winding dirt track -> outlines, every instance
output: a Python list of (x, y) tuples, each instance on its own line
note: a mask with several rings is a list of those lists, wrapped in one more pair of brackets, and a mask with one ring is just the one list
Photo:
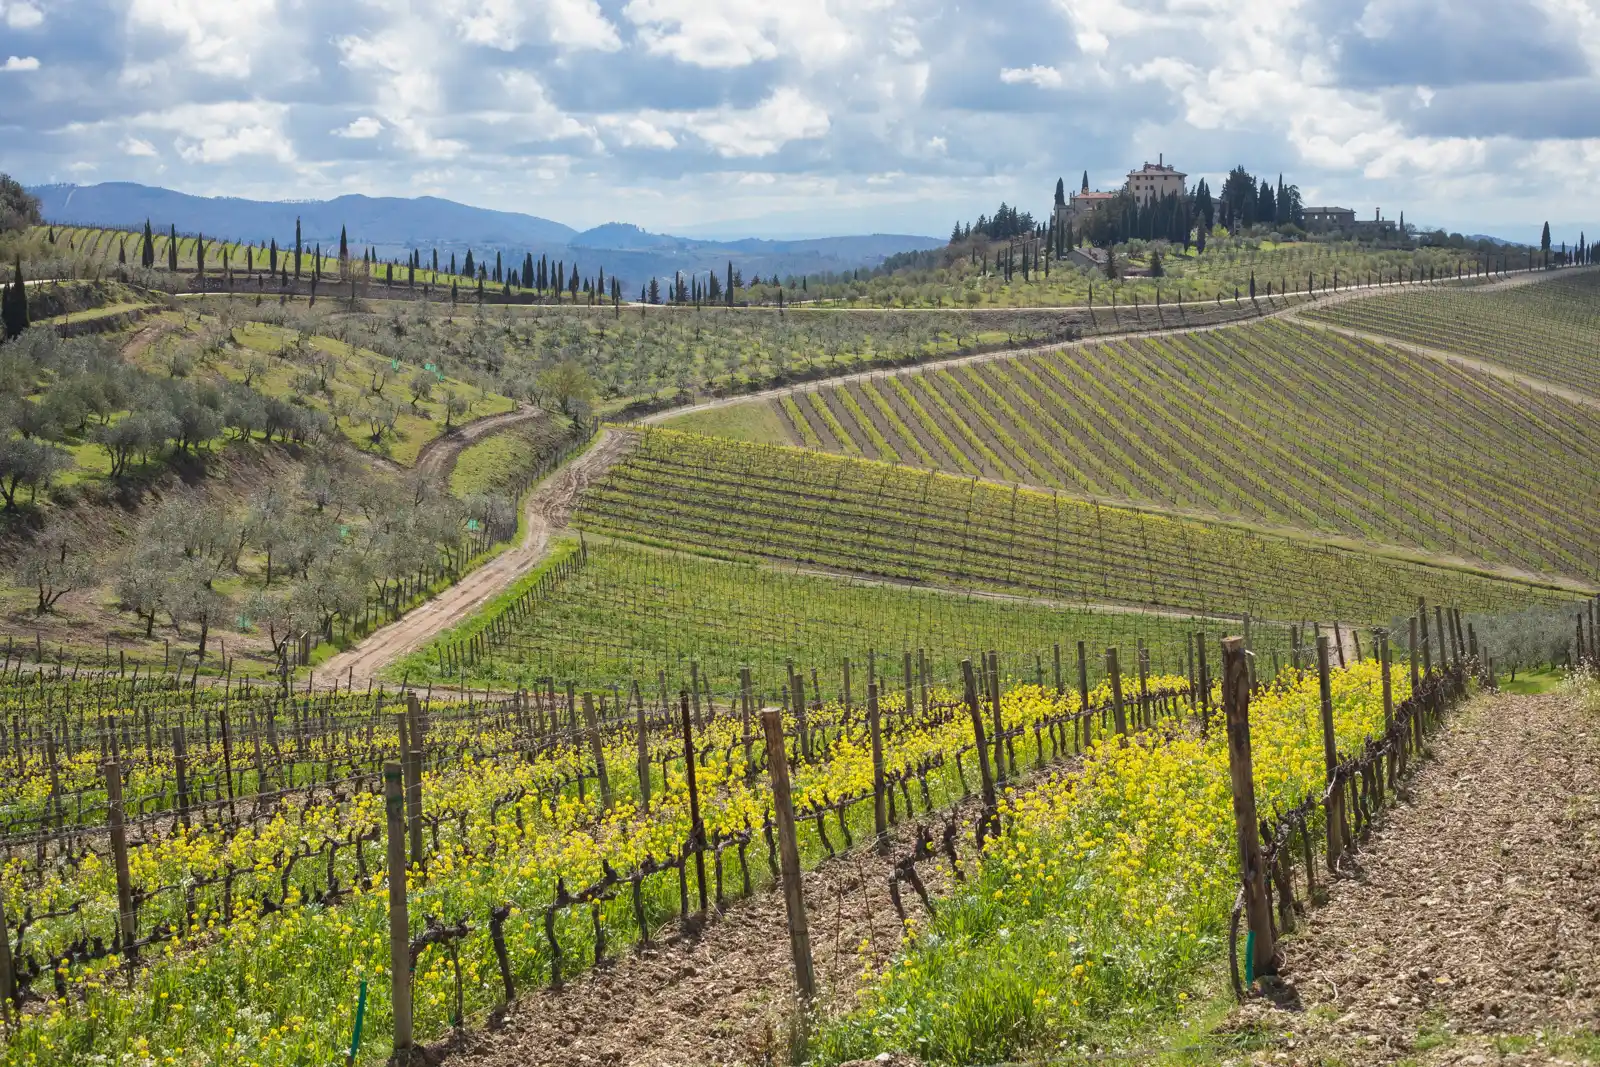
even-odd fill
[(625, 452), (631, 443), (627, 435), (605, 430), (585, 452), (551, 475), (532, 492), (524, 512), (524, 538), (519, 545), (509, 548), (452, 586), (323, 664), (318, 673), (330, 682), (352, 681), (358, 685), (373, 678), (388, 664), (425, 645), (430, 639), (458, 624), (539, 564), (546, 554), (552, 531), (563, 528), (577, 495)]
[[(508, 550), (449, 589), (325, 663), (318, 673), (328, 680), (370, 680), (388, 664), (423, 645), (443, 631), (454, 626), (538, 564), (544, 555), (552, 533), (563, 529), (579, 492), (606, 472), (632, 446), (632, 435), (607, 429), (589, 449), (539, 487), (531, 497), (526, 511), (526, 535), (521, 545)], [(1063, 350), (1112, 339), (1125, 339), (1236, 328), (1268, 318), (1293, 316), (1308, 308), (1329, 306), (1393, 291), (1442, 283), (1419, 282), (1372, 286), (1354, 286), (1308, 300), (1276, 305), (1276, 298), (1261, 298), (1271, 310), (1224, 322), (1105, 334), (1072, 341), (973, 354), (899, 368), (882, 368), (723, 398), (655, 413), (640, 420), (641, 424), (655, 424), (679, 416), (851, 382), (1014, 358), (1022, 355)], [(443, 474), (469, 438), (465, 429), (461, 438), (440, 439), (424, 449), (418, 463)], [(1555, 271), (1516, 275), (1472, 288), (1481, 292), (1517, 287), (1560, 275)], [(526, 415), (520, 411), (470, 424), (486, 434)], [(1534, 381), (1518, 375), (1523, 384), (1538, 387)], [(1477, 366), (1452, 355), (1450, 361)], [(1421, 353), (1443, 359), (1447, 353)]]

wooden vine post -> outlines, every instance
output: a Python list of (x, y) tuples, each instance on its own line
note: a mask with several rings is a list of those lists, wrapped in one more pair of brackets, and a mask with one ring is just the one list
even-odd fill
[(705, 829), (701, 818), (697, 785), (697, 766), (693, 735), (693, 721), (690, 698), (686, 692), (680, 695), (680, 709), (686, 769), (686, 781), (690, 810), (690, 832), (689, 847), (694, 851), (697, 879), (699, 912), (702, 917), (706, 914), (708, 906), (707, 885), (704, 850), (705, 846)]
[(1326, 781), (1330, 789), (1325, 805), (1327, 829), (1327, 863), (1330, 871), (1336, 871), (1343, 852), (1343, 834), (1344, 806), (1342, 789), (1332, 789), (1337, 775), (1338, 757), (1333, 720), (1333, 707), (1329, 658), (1330, 652), (1328, 635), (1318, 634), (1316, 640), (1320, 689), (1320, 709), (1324, 748)]
[(13, 1001), (16, 990), (14, 963), (11, 948), (9, 923), (3, 906), (3, 895), (0, 895), (0, 1009), (7, 1024), (11, 1025)]
[(400, 761), (387, 761), (384, 767), (384, 788), (387, 830), (388, 888), (392, 1011), (394, 1015), (394, 1050), (397, 1057), (406, 1056), (413, 1046), (412, 995), (409, 924), (406, 879), (407, 875), (406, 848), (406, 791), (403, 766)]
[[(1089, 714), (1089, 697), (1086, 652), (1086, 642), (1077, 641), (1077, 652), (1078, 681), (1080, 704), (1078, 720), (1082, 725), (1082, 736), (1079, 742), (1079, 751), (1086, 749), (1092, 740), (1091, 733), (1092, 718)], [(1078, 731), (1075, 725), (1074, 735), (1076, 740)]]
[(600, 794), (602, 811), (609, 811), (611, 807), (611, 793), (605, 759), (603, 745), (592, 693), (587, 691), (583, 694), (583, 705), (586, 729), (589, 736), (591, 755), (595, 763)]
[(1122, 683), (1117, 648), (1111, 647), (1106, 650), (1106, 670), (1112, 691), (1113, 716), (1116, 732), (1120, 735), (1126, 735), (1128, 731), (1122, 689)]
[(809, 1005), (814, 995), (814, 977), (807, 918), (800, 876), (800, 862), (781, 716), (777, 709), (765, 709), (761, 716), (773, 797), (774, 815), (780, 846), (780, 866), (797, 991), (802, 1005)]
[(976, 834), (977, 842), (980, 848), (991, 829), (998, 833), (998, 814), (994, 778), (991, 770), (974, 669), (970, 659), (964, 659), (961, 663), (963, 674), (965, 700), (973, 728), (975, 745), (974, 750), (979, 767), (981, 789), (984, 811), (978, 823)]
[(120, 763), (109, 760), (103, 768), (107, 792), (108, 819), (114, 862), (118, 903), (119, 929), (122, 948), (131, 966), (138, 953), (134, 947), (136, 928), (126, 837), (126, 821)]
[(873, 683), (868, 686), (868, 720), (873, 770), (874, 810), (874, 821), (878, 852), (883, 853), (889, 850), (886, 787), (877, 684)]
[[(1394, 706), (1390, 649), (1387, 631), (1379, 629), (1375, 635), (1375, 651), (1381, 664), (1384, 707), (1385, 735), (1391, 735), (1394, 725)], [(1391, 748), (1386, 761), (1386, 783), (1389, 788), (1393, 788), (1397, 771), (1397, 759), (1403, 759), (1404, 745), (1400, 745), (1398, 750)]]
[[(652, 763), (650, 757), (648, 727), (642, 695), (635, 708), (635, 720), (637, 752), (636, 763), (640, 793), (640, 807), (642, 811), (649, 809), (651, 800), (651, 771)], [(743, 673), (747, 681), (748, 671)], [(748, 755), (748, 739), (746, 745)]]
[(1233, 812), (1235, 819), (1244, 902), (1252, 952), (1249, 972), (1252, 977), (1276, 973), (1276, 948), (1267, 892), (1267, 872), (1259, 841), (1249, 720), (1250, 682), (1244, 638), (1234, 636), (1222, 640), (1223, 674), (1222, 695), (1226, 724)]

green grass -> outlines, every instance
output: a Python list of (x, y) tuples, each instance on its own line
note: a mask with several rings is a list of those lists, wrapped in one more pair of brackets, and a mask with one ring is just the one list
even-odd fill
[(754, 442), (787, 443), (788, 437), (783, 418), (774, 402), (760, 403), (747, 402), (676, 416), (661, 423), (664, 427), (689, 432), (710, 434), (735, 440)]
[[(791, 403), (759, 399), (671, 423), (738, 440), (820, 445), (835, 452), (1197, 513), (1586, 580), (1600, 573), (1600, 549), (1586, 532), (1600, 524), (1600, 410), (1467, 370), (1293, 322), (1272, 321), (1217, 331), (1084, 345), (1052, 352), (826, 386)], [(1417, 441), (1418, 454), (1396, 453), (1393, 441)], [(1461, 294), (1434, 292), (1416, 299), (1457, 298)]]
[(580, 527), (645, 543), (734, 558), (786, 561), (873, 576), (1058, 599), (1067, 602), (1148, 605), (1200, 613), (1246, 613), (1263, 618), (1332, 620), (1380, 624), (1412, 610), (1419, 595), (1468, 610), (1490, 610), (1571, 598), (1569, 591), (1393, 556), (1335, 548), (1312, 540), (1276, 536), (1238, 527), (1098, 505), (1065, 495), (997, 485), (806, 450), (732, 442), (663, 430), (644, 432), (638, 447), (584, 494), (575, 521)]
[(1509, 677), (1509, 673), (1502, 668), (1497, 682), (1503, 691), (1525, 695), (1534, 695), (1550, 691), (1559, 687), (1568, 678), (1564, 671), (1543, 669), (1519, 671), (1514, 681)]
[(530, 423), (523, 423), (490, 435), (464, 448), (458, 455), (450, 476), (450, 492), (463, 499), (472, 494), (503, 490), (516, 484), (544, 458), (556, 451), (568, 437), (555, 418), (543, 418)]
[[(1011, 675), (1033, 679), (1038, 666), (1053, 683), (1053, 645), (1061, 643), (1065, 684), (1076, 685), (1076, 641), (1087, 642), (1092, 677), (1098, 678), (1106, 647), (1121, 646), (1130, 665), (1140, 638), (1151, 651), (1152, 670), (1183, 671), (1187, 635), (1200, 628), (1218, 632), (1227, 624), (1129, 613), (1109, 614), (1021, 602), (873, 585), (743, 563), (722, 562), (617, 543), (590, 543), (586, 562), (565, 578), (540, 590), (529, 611), (507, 613), (507, 608), (574, 549), (570, 543), (470, 621), (392, 666), (386, 674), (393, 679), (460, 681), (460, 676), (440, 667), (440, 651), (483, 630), (503, 614), (508, 632), (495, 636), (489, 657), (466, 671), (470, 684), (506, 687), (546, 675), (594, 688), (634, 680), (651, 690), (657, 668), (665, 668), (676, 684), (688, 677), (691, 660), (719, 692), (737, 688), (740, 667), (751, 667), (757, 685), (773, 689), (785, 676), (785, 663), (838, 664), (847, 656), (856, 663), (858, 695), (864, 692), (870, 652), (881, 654), (880, 668), (897, 686), (903, 682), (903, 650), (928, 647), (947, 657), (932, 665), (939, 678), (957, 676), (956, 651), (1003, 651)], [(1287, 630), (1263, 625), (1252, 634), (1265, 671), (1272, 656), (1287, 658)]]

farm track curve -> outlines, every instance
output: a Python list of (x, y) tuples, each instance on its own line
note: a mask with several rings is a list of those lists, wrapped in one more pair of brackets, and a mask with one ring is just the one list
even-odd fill
[[(600, 478), (631, 448), (633, 437), (624, 431), (604, 429), (590, 448), (548, 478), (531, 494), (525, 510), (526, 528), (522, 543), (505, 551), (446, 590), (322, 664), (317, 673), (328, 680), (371, 680), (387, 665), (461, 622), (540, 563), (547, 551), (552, 535), (565, 529), (577, 497), (584, 487)], [(970, 354), (903, 367), (880, 368), (707, 401), (654, 413), (637, 421), (651, 426), (679, 416), (715, 410), (741, 403), (775, 399), (829, 387), (1059, 351), (1110, 340), (1123, 340), (1229, 329), (1272, 318), (1292, 317), (1309, 308), (1320, 308), (1406, 288), (1441, 284), (1420, 282), (1344, 289), (1309, 301), (1289, 303), (1255, 315), (1223, 322), (1108, 333), (1084, 339)], [(1472, 288), (1483, 293), (1530, 284), (1561, 274), (1555, 271), (1518, 275)], [(1184, 514), (1187, 518), (1228, 520), (1219, 516)], [(1473, 365), (1452, 355), (1450, 360)]]

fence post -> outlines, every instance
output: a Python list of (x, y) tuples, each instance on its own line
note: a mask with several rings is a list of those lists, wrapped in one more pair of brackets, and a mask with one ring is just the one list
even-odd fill
[(1337, 776), (1338, 756), (1334, 730), (1329, 659), (1329, 640), (1326, 634), (1319, 634), (1316, 639), (1320, 690), (1320, 708), (1324, 750), (1326, 780), (1330, 790), (1325, 805), (1327, 828), (1327, 865), (1334, 872), (1343, 853), (1343, 789), (1333, 787)]
[(586, 728), (589, 735), (591, 754), (595, 762), (601, 800), (602, 812), (609, 811), (611, 804), (611, 795), (601, 736), (593, 699), (593, 692), (585, 691), (583, 698), (583, 706)]
[(877, 847), (881, 854), (889, 849), (885, 774), (880, 722), (880, 711), (878, 701), (878, 689), (876, 683), (869, 683), (868, 694), (868, 722), (873, 770), (874, 812), (875, 831), (878, 841)]
[[(636, 761), (641, 800), (640, 805), (641, 810), (648, 810), (651, 799), (651, 768), (652, 764), (650, 756), (647, 717), (641, 693), (635, 709), (635, 721), (637, 736), (637, 752)], [(746, 742), (747, 764), (748, 762), (748, 738)], [(748, 671), (744, 672), (747, 681)]]
[[(1375, 636), (1376, 651), (1381, 662), (1384, 708), (1385, 736), (1393, 741), (1394, 711), (1390, 649), (1387, 630), (1378, 630)], [(1386, 761), (1387, 787), (1392, 790), (1395, 782), (1397, 758), (1403, 758), (1404, 747), (1403, 742), (1397, 749), (1391, 748)]]
[(984, 661), (984, 677), (990, 703), (993, 728), (994, 776), (997, 786), (1005, 782), (1008, 776), (1005, 729), (1003, 724), (998, 674), (997, 652), (989, 651)]
[[(1077, 642), (1077, 659), (1080, 706), (1078, 720), (1082, 725), (1082, 737), (1079, 747), (1080, 752), (1091, 743), (1091, 730), (1092, 718), (1089, 714), (1089, 694), (1087, 678), (1086, 643), (1081, 640)], [(1075, 741), (1078, 732), (1075, 726)]]
[(1154, 724), (1148, 682), (1150, 656), (1142, 638), (1138, 640), (1137, 663), (1140, 692), (1139, 699), (1139, 721), (1141, 727), (1148, 727)]
[(961, 661), (963, 676), (965, 700), (973, 728), (975, 743), (974, 751), (978, 762), (984, 811), (979, 820), (976, 833), (977, 843), (981, 849), (984, 840), (991, 828), (991, 821), (997, 822), (997, 807), (994, 780), (991, 769), (974, 670), (970, 658)]
[(1116, 733), (1126, 735), (1128, 731), (1122, 691), (1122, 684), (1117, 648), (1111, 647), (1106, 650), (1106, 670), (1112, 689), (1113, 717)]
[(1058, 698), (1064, 693), (1061, 659), (1061, 645), (1057, 641), (1053, 646), (1054, 682), (1055, 691)]
[(403, 763), (389, 760), (384, 767), (384, 790), (387, 820), (387, 851), (391, 982), (395, 1032), (393, 1049), (397, 1055), (409, 1051), (413, 1043), (410, 943), (406, 877), (406, 802)]
[(114, 861), (122, 952), (131, 963), (138, 956), (134, 946), (136, 926), (126, 839), (125, 814), (120, 764), (114, 760), (104, 764), (104, 774), (107, 792), (108, 818)]
[(792, 711), (795, 718), (800, 745), (800, 756), (806, 762), (810, 762), (810, 741), (807, 711), (804, 700), (804, 680), (800, 673), (792, 672), (790, 677), (792, 690)]
[(803, 1005), (808, 1005), (814, 996), (814, 979), (806, 911), (800, 875), (800, 862), (781, 717), (778, 709), (765, 709), (761, 715), (773, 796), (774, 816), (779, 839), (781, 872), (797, 991)]
[(421, 770), (421, 756), (415, 737), (420, 717), (416, 697), (412, 694), (408, 699), (408, 710), (399, 716), (401, 752), (400, 761), (403, 776), (405, 820), (409, 833), (411, 863), (421, 866), (423, 862), (422, 801), (420, 776)]
[(686, 767), (686, 780), (690, 809), (690, 843), (694, 850), (697, 870), (699, 911), (704, 917), (708, 904), (704, 851), (705, 841), (704, 825), (701, 818), (697, 786), (697, 767), (692, 730), (693, 726), (689, 696), (685, 693), (680, 696), (681, 727), (683, 736)]
[(1432, 660), (1430, 644), (1429, 629), (1424, 598), (1419, 597), (1416, 617), (1420, 625), (1420, 644), (1422, 655), (1422, 669), (1424, 676), (1432, 674)]
[(741, 732), (743, 752), (747, 779), (752, 773), (753, 764), (752, 711), (753, 699), (751, 674), (748, 667), (742, 667), (740, 671), (741, 705)]
[(1440, 652), (1440, 670), (1447, 670), (1451, 667), (1450, 644), (1449, 635), (1444, 623), (1442, 607), (1436, 604), (1434, 608), (1435, 618), (1435, 628), (1439, 636)]
[(1223, 674), (1222, 695), (1226, 722), (1232, 801), (1239, 852), (1239, 868), (1243, 886), (1245, 910), (1253, 947), (1250, 972), (1255, 976), (1276, 973), (1274, 934), (1266, 890), (1267, 873), (1259, 842), (1249, 721), (1250, 683), (1245, 643), (1243, 637), (1227, 637), (1222, 640)]
[(189, 811), (188, 778), (187, 768), (188, 764), (185, 731), (181, 723), (172, 727), (171, 736), (174, 759), (177, 812), (180, 823), (186, 828), (190, 826)]
[(911, 654), (909, 650), (904, 650), (903, 656), (904, 716), (908, 719), (913, 714), (914, 704), (914, 680)]
[(11, 950), (9, 925), (4, 908), (3, 899), (0, 899), (0, 1009), (7, 1024), (11, 1023), (15, 990), (15, 979), (13, 958)]

